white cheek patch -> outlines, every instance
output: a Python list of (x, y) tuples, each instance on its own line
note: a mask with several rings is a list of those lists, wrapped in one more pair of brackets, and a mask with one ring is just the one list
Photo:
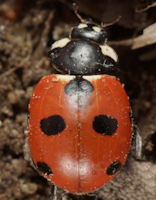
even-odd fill
[(96, 26), (92, 27), (93, 30), (98, 33), (101, 32), (101, 28), (100, 28)]
[(59, 40), (52, 44), (51, 49), (52, 50), (56, 48), (61, 48), (66, 46), (71, 40), (68, 38), (64, 38), (60, 40)]
[(114, 60), (116, 63), (118, 60), (118, 56), (114, 49), (107, 45), (99, 45), (103, 54), (106, 56), (108, 56)]
[(78, 26), (79, 30), (80, 29), (88, 27), (88, 25), (86, 24), (80, 23)]

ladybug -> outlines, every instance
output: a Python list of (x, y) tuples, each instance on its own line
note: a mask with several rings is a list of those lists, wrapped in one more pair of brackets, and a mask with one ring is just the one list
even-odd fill
[(29, 106), (28, 140), (33, 161), (38, 171), (49, 181), (70, 193), (79, 194), (89, 193), (104, 185), (116, 176), (121, 169), (125, 162), (129, 151), (132, 136), (131, 111), (129, 100), (123, 85), (115, 76), (117, 69), (118, 61), (118, 57), (114, 49), (107, 45), (107, 33), (104, 27), (98, 25), (88, 20), (83, 20), (80, 24), (72, 29), (68, 37), (55, 42), (49, 51), (49, 55), (58, 73), (47, 76), (42, 78), (37, 85), (31, 98)]

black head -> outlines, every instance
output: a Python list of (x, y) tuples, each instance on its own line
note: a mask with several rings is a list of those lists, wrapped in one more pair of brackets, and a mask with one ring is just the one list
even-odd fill
[(78, 10), (78, 5), (75, 3), (73, 3), (73, 8), (76, 15), (79, 18), (81, 22), (79, 25), (74, 27), (71, 31), (70, 38), (76, 39), (77, 38), (87, 40), (91, 40), (96, 42), (100, 44), (105, 44), (107, 41), (107, 33), (105, 28), (112, 25), (118, 21), (119, 21), (120, 17), (119, 17), (113, 22), (108, 24), (102, 25), (103, 24), (99, 25), (98, 26), (95, 22), (94, 24), (91, 19), (84, 19), (79, 15)]
[(85, 22), (87, 23), (81, 23), (77, 26), (74, 27), (71, 32), (70, 37), (71, 38), (76, 38), (74, 39), (78, 38), (82, 39), (91, 40), (96, 42), (100, 44), (103, 44), (107, 42), (107, 33), (105, 29), (103, 28), (102, 27), (90, 22)]

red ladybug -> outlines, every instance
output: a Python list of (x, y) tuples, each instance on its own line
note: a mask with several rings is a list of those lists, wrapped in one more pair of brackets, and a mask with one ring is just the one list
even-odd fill
[(28, 128), (28, 139), (32, 157), (35, 165), (39, 172), (48, 180), (71, 193), (88, 193), (104, 185), (116, 176), (125, 163), (131, 142), (132, 130), (130, 115), (131, 110), (128, 97), (123, 86), (120, 82), (114, 75), (117, 69), (118, 57), (114, 50), (106, 44), (107, 38), (107, 34), (104, 28), (89, 21), (85, 21), (72, 29), (69, 37), (58, 41), (53, 44), (49, 53), (50, 57), (55, 64), (55, 69), (63, 74), (55, 74), (44, 77), (37, 85), (30, 101), (29, 108), (30, 114)]

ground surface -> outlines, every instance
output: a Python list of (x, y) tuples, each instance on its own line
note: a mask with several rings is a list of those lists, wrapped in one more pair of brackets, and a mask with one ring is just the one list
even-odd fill
[[(47, 53), (50, 47), (51, 43), (58, 39), (68, 35), (71, 25), (80, 23), (74, 14), (71, 5), (72, 1), (59, 1), (41, 0), (35, 1), (9, 0), (7, 1), (0, 1), (0, 80), (0, 199), (5, 200), (17, 200), (21, 199), (34, 200), (42, 200), (49, 199), (50, 193), (50, 184), (33, 169), (30, 164), (30, 156), (26, 144), (27, 108), (33, 90), (38, 81), (44, 76), (53, 72)], [(108, 1), (106, 2), (97, 0), (95, 4), (88, 1), (75, 1), (79, 3), (79, 9), (82, 16), (93, 18), (97, 23), (101, 22), (108, 23), (114, 21), (119, 15), (123, 16), (117, 24), (109, 27), (109, 41), (112, 41), (113, 46), (119, 55), (120, 79), (125, 83), (127, 92), (129, 96), (133, 111), (134, 121), (140, 128), (144, 145), (147, 141), (145, 152), (149, 159), (148, 163), (135, 160), (130, 153), (126, 163), (121, 172), (109, 183), (95, 192), (98, 198), (104, 200), (144, 200), (156, 200), (156, 77), (156, 43), (132, 51), (131, 46), (120, 45), (117, 42), (121, 40), (131, 39), (142, 33), (143, 29), (154, 23), (156, 19), (155, 7), (149, 9), (144, 11), (142, 9), (150, 5), (150, 1), (127, 1), (121, 4), (120, 1)]]

